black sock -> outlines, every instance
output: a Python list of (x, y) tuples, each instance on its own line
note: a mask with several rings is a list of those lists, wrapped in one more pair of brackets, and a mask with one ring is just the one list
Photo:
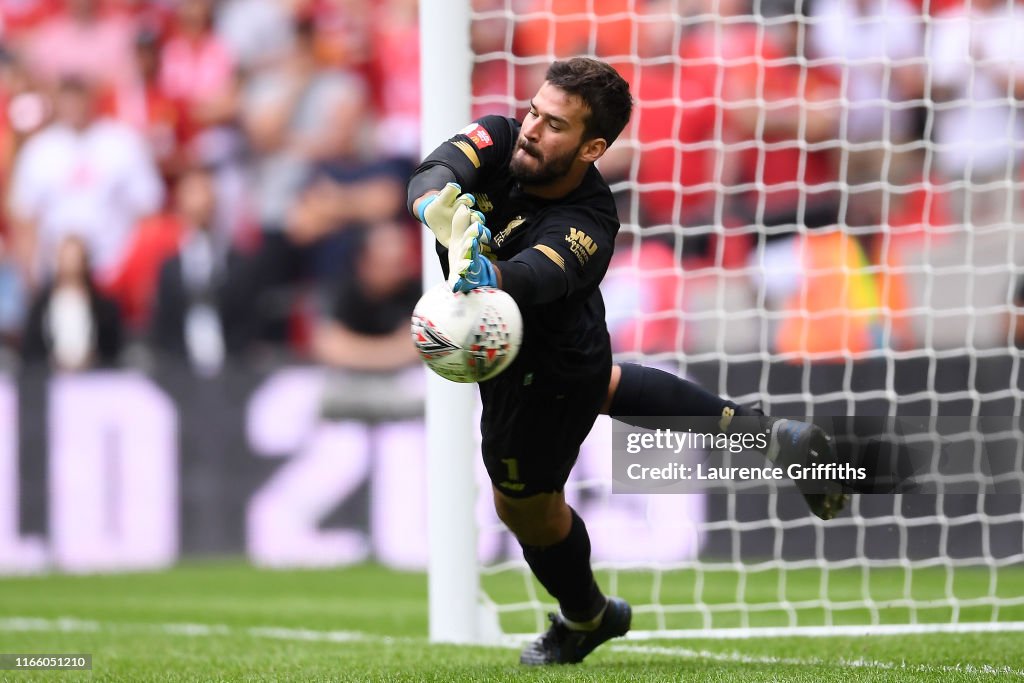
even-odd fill
[[(729, 433), (733, 416), (748, 418), (760, 416), (758, 412), (715, 395), (694, 383), (657, 369), (634, 364), (621, 364), (621, 377), (608, 413), (613, 417), (634, 426), (648, 428), (666, 427), (657, 421), (641, 419), (648, 417), (664, 417), (709, 418), (705, 420), (692, 420), (693, 424), (686, 423), (699, 431), (712, 431), (716, 429)], [(760, 431), (759, 420), (745, 419), (737, 422), (739, 433)]]
[(597, 616), (605, 606), (607, 600), (598, 587), (590, 565), (591, 544), (586, 527), (582, 519), (572, 510), (572, 521), (568, 537), (553, 545), (541, 547), (522, 545), (524, 556), (533, 573), (544, 587), (558, 602), (563, 615), (573, 622), (586, 622)]

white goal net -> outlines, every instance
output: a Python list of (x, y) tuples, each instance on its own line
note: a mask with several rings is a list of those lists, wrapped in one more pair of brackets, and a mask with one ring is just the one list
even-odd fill
[[(631, 600), (640, 636), (812, 633), (1011, 629), (1024, 623), (1024, 509), (1020, 482), (1024, 453), (1014, 419), (993, 430), (978, 417), (1022, 415), (1020, 283), (1024, 238), (1018, 237), (1024, 79), (1024, 11), (1004, 0), (682, 0), (472, 0), (472, 114), (521, 115), (553, 58), (590, 54), (611, 62), (630, 81), (637, 103), (631, 125), (600, 164), (618, 199), (623, 226), (603, 289), (617, 360), (657, 364), (744, 404), (759, 401), (772, 414), (817, 416), (898, 415), (941, 417), (946, 453), (929, 461), (921, 493), (857, 495), (840, 518), (824, 523), (809, 515), (796, 489), (756, 493), (718, 491), (687, 495), (611, 495), (609, 423), (601, 422), (583, 450), (567, 492), (591, 532), (601, 588)], [(537, 632), (555, 605), (529, 574), (515, 543), (498, 525), (483, 495), (479, 543), (481, 600), (506, 634)]]

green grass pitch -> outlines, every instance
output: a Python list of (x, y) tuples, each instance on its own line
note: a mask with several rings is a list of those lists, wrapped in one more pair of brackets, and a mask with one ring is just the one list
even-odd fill
[[(422, 574), (394, 572), (370, 565), (338, 570), (296, 571), (256, 570), (238, 562), (190, 563), (166, 572), (97, 576), (49, 576), (0, 579), (0, 653), (92, 653), (92, 672), (0, 672), (0, 680), (175, 681), (613, 681), (934, 681), (1024, 681), (1024, 633), (720, 640), (617, 640), (599, 649), (583, 665), (530, 670), (517, 665), (517, 650), (507, 647), (474, 647), (430, 644), (427, 640), (426, 577)], [(717, 594), (735, 596), (735, 577), (706, 573), (701, 593), (706, 602)], [(665, 597), (692, 598), (693, 576), (683, 572), (663, 577)], [(751, 600), (776, 593), (779, 576), (754, 574), (747, 579), (746, 593)], [(998, 595), (1024, 594), (1024, 571), (1000, 571)], [(832, 571), (835, 600), (864, 584), (858, 570), (846, 577)], [(649, 594), (643, 575), (619, 575), (621, 593)], [(508, 590), (511, 601), (524, 581), (501, 576), (488, 578), (490, 590)], [(988, 571), (976, 580), (956, 578), (962, 591), (991, 590)], [(820, 587), (806, 576), (792, 575), (785, 588), (794, 600), (802, 586)], [(928, 591), (932, 579), (912, 576), (915, 590)], [(653, 616), (639, 613), (638, 626), (651, 628)], [(999, 618), (1023, 620), (1019, 606)], [(881, 600), (891, 581), (881, 581), (874, 599)], [(799, 617), (814, 623), (814, 609)], [(680, 612), (678, 627), (688, 624), (685, 612)], [(939, 580), (943, 592), (952, 584)]]

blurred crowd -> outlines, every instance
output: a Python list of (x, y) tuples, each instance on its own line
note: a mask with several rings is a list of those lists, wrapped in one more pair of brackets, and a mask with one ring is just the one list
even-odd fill
[[(13, 356), (71, 370), (120, 363), (132, 349), (186, 360), (200, 373), (215, 374), (229, 358), (284, 352), (359, 371), (398, 368), (416, 361), (406, 325), (420, 288), (419, 228), (405, 212), (405, 182), (420, 153), (417, 0), (0, 0), (0, 186), (5, 208), (0, 226), (0, 344)], [(993, 304), (996, 318), (1011, 309), (1015, 241), (1001, 243), (1018, 214), (1017, 172), (1024, 120), (1015, 116), (1024, 83), (1014, 71), (1024, 58), (1024, 13), (1002, 0), (804, 0), (473, 0), (474, 114), (521, 114), (552, 57), (593, 54), (612, 62), (630, 81), (639, 103), (630, 128), (601, 165), (622, 196), (621, 264), (645, 265), (629, 280), (610, 278), (609, 304), (647, 312), (648, 322), (615, 326), (619, 349), (653, 352), (700, 349), (699, 336), (687, 332), (691, 294), (735, 280), (743, 294), (715, 297), (715, 310), (761, 307), (778, 312), (769, 343), (774, 352), (823, 355), (943, 343), (931, 332), (922, 337), (920, 316), (947, 303), (954, 311)], [(971, 279), (970, 300), (950, 299), (930, 280), (924, 303), (911, 272), (929, 272), (944, 257), (970, 270), (993, 254), (992, 283)], [(994, 234), (990, 244), (970, 243), (967, 263), (962, 240), (975, 233)], [(764, 335), (740, 328), (755, 347)]]
[(408, 316), (419, 290), (419, 231), (404, 211), (405, 182), (419, 153), (418, 12), (416, 0), (168, 0), (20, 0), (0, 3), (0, 179), (6, 204), (0, 232), (0, 340), (22, 358), (70, 370), (119, 363), (133, 349), (187, 360), (198, 372), (215, 374), (230, 357), (285, 352), (360, 369), (408, 365), (415, 357), (407, 338)]

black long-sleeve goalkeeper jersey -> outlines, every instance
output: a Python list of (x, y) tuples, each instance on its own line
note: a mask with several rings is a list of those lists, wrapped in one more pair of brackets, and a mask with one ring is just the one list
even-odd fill
[[(599, 285), (607, 270), (620, 224), (610, 189), (596, 168), (591, 167), (578, 187), (563, 198), (549, 200), (526, 194), (511, 176), (509, 166), (521, 126), (517, 120), (489, 115), (466, 127), (431, 153), (417, 169), (413, 176), (439, 164), (450, 169), (464, 192), (472, 193), (491, 233), (491, 246), (497, 256), (503, 287), (519, 305), (524, 319), (524, 342), (515, 363), (499, 377), (521, 378), (524, 383), (533, 382), (559, 384), (611, 371), (611, 347)], [(437, 249), (446, 278), (448, 269), (447, 250), (438, 243)]]

